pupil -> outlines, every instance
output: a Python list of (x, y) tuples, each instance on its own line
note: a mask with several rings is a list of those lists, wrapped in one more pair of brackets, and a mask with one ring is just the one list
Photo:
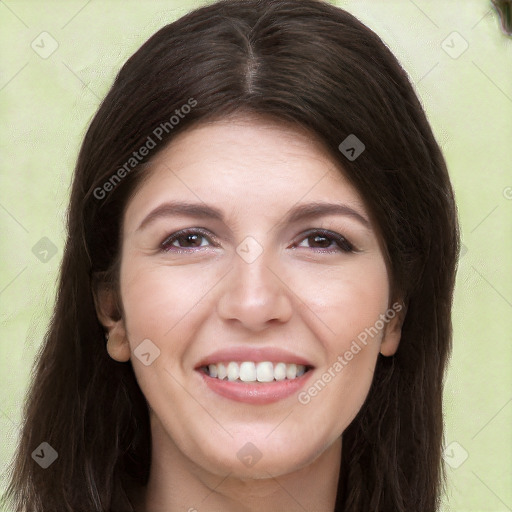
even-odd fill
[(185, 243), (190, 243), (196, 246), (198, 245), (196, 244), (198, 243), (194, 244), (194, 240), (196, 242), (198, 241), (199, 237), (197, 234), (188, 234), (183, 236)]
[[(319, 235), (315, 235), (314, 238), (314, 243), (318, 243), (322, 244), (322, 239), (323, 241), (323, 247), (327, 247), (331, 244), (330, 243), (326, 238), (326, 237)], [(327, 245), (324, 244), (327, 242)], [(320, 243), (319, 241), (320, 239)]]

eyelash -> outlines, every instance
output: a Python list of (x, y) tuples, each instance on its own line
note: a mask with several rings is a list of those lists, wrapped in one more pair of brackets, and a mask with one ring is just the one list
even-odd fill
[[(356, 252), (354, 246), (343, 236), (337, 233), (328, 230), (316, 228), (318, 229), (314, 229), (308, 230), (300, 240), (294, 244), (302, 242), (313, 236), (319, 235), (320, 237), (336, 242), (339, 248), (334, 250), (326, 248), (312, 248), (315, 252), (326, 253), (336, 253), (340, 252), (351, 253)], [(192, 228), (179, 231), (168, 236), (161, 244), (161, 248), (163, 252), (171, 252), (177, 254), (189, 253), (204, 246), (188, 248), (181, 248), (169, 245), (183, 236), (198, 234), (212, 242), (211, 241), (207, 231), (197, 228)], [(218, 244), (214, 243), (212, 244), (215, 246)]]

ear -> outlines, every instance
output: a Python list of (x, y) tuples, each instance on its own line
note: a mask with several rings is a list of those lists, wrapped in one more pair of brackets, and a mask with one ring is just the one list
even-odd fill
[(110, 356), (115, 360), (121, 362), (127, 362), (130, 358), (130, 348), (123, 319), (120, 313), (116, 294), (115, 290), (102, 281), (95, 279), (93, 286), (93, 295), (95, 307), (98, 319), (102, 325), (106, 328), (107, 343), (106, 348)]
[(401, 337), (402, 326), (406, 316), (407, 306), (401, 301), (396, 301), (391, 308), (388, 309), (387, 316), (389, 319), (386, 323), (383, 332), (383, 337), (381, 342), (380, 353), (385, 356), (391, 356), (395, 354), (398, 348)]

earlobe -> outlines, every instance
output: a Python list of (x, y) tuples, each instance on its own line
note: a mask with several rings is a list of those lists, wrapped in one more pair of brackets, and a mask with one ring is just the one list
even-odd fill
[[(106, 348), (108, 353), (112, 359), (121, 362), (127, 362), (130, 358), (131, 351), (124, 327), (120, 326), (118, 324), (106, 334), (107, 343)], [(122, 320), (118, 321), (122, 323)]]
[(380, 353), (385, 356), (391, 356), (395, 354), (398, 348), (400, 342), (403, 322), (404, 322), (407, 308), (400, 302), (401, 308), (399, 311), (393, 310), (395, 313), (394, 317), (389, 319), (384, 328), (384, 334), (381, 342)]

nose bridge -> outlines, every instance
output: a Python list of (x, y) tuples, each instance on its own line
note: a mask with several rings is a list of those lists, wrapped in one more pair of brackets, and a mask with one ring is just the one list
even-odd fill
[(233, 262), (235, 274), (234, 285), (236, 289), (236, 293), (242, 298), (257, 305), (258, 301), (264, 301), (268, 302), (270, 295), (277, 293), (277, 288), (276, 277), (271, 270), (271, 265), (276, 266), (273, 251), (267, 244), (265, 248), (254, 237), (247, 237), (236, 249), (236, 255)]
[(270, 249), (265, 250), (260, 254), (254, 254), (254, 249), (251, 248), (249, 252), (241, 256), (242, 249), (237, 250), (237, 255), (234, 259), (233, 263), (236, 276), (238, 282), (237, 287), (245, 292), (258, 293), (269, 293), (274, 287), (275, 274), (270, 270), (273, 261), (275, 266), (275, 259), (272, 254)]
[(265, 247), (253, 237), (246, 237), (237, 247), (232, 263), (232, 271), (227, 286), (224, 290), (218, 304), (219, 315), (225, 319), (236, 319), (250, 328), (255, 329), (263, 328), (271, 320), (286, 321), (291, 314), (291, 305), (286, 286), (278, 276), (279, 262), (274, 250), (269, 247)]

